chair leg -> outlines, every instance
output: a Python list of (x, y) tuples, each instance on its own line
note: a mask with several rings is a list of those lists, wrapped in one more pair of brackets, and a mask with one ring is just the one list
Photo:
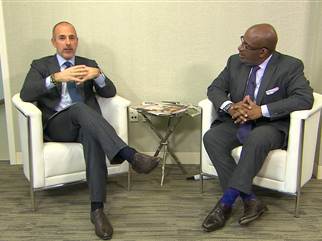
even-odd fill
[(300, 191), (301, 190), (297, 191), (296, 196), (295, 209), (294, 216), (298, 218), (299, 216), (300, 202)]
[(203, 193), (203, 187), (204, 183), (203, 176), (204, 176), (202, 172), (200, 173), (201, 187), (201, 193)]
[(128, 172), (128, 191), (132, 190), (131, 189), (131, 167), (129, 167)]
[(300, 148), (298, 148), (298, 158), (299, 156), (298, 163), (297, 177), (296, 192), (296, 200), (295, 213), (295, 217), (299, 217), (300, 196), (301, 194), (301, 187), (302, 181), (301, 183), (302, 175), (302, 170), (303, 154), (303, 150), (304, 136), (303, 131), (304, 133), (304, 120), (301, 120), (301, 123), (300, 130), (302, 130), (300, 133), (300, 145), (299, 143)]
[(30, 191), (31, 205), (33, 211), (36, 211), (37, 207), (36, 206), (35, 195), (35, 191), (34, 191), (32, 186), (30, 184)]

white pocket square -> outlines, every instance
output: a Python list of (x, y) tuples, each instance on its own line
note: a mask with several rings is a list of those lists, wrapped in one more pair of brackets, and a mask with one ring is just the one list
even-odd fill
[(266, 95), (271, 95), (278, 91), (279, 89), (279, 87), (274, 87), (276, 88), (271, 88), (273, 89), (268, 90), (264, 93), (266, 93)]

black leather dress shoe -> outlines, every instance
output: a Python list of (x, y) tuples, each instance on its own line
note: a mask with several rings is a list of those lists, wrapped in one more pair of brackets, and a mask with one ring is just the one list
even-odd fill
[(229, 217), (230, 217), (232, 208), (231, 207), (227, 207), (220, 203), (220, 201), (218, 201), (218, 202), (214, 208), (208, 215), (204, 221), (202, 225), (204, 231), (209, 232), (214, 231), (220, 228), (224, 227), (225, 224)]
[(113, 230), (113, 228), (111, 224), (107, 218), (103, 210), (103, 208), (99, 208), (94, 211), (92, 211), (90, 215), (91, 219), (91, 221), (95, 226), (95, 232), (97, 236), (104, 240), (108, 240), (112, 238)]
[(151, 172), (154, 168), (156, 168), (159, 163), (161, 159), (160, 157), (157, 157), (146, 155), (142, 153), (135, 153), (133, 162), (130, 164), (132, 164), (132, 168), (138, 173), (143, 173), (147, 174)]
[(244, 225), (249, 223), (255, 220), (261, 216), (265, 211), (269, 211), (268, 210), (267, 206), (257, 199), (252, 199), (250, 200), (244, 201), (244, 212), (243, 216), (239, 219), (239, 224)]

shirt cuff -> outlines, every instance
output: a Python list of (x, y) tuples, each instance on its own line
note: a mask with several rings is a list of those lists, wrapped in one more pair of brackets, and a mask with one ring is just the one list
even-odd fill
[(51, 76), (48, 76), (45, 80), (46, 87), (47, 89), (51, 89), (52, 88), (56, 86), (52, 83), (51, 78)]
[(101, 88), (105, 87), (106, 85), (105, 80), (105, 76), (102, 72), (98, 77), (94, 79), (95, 83)]
[(221, 110), (225, 111), (225, 107), (229, 104), (232, 104), (233, 102), (229, 100), (228, 100), (224, 102), (220, 107)]
[(270, 115), (267, 105), (262, 105), (261, 108), (262, 115), (265, 117), (268, 117), (269, 119)]

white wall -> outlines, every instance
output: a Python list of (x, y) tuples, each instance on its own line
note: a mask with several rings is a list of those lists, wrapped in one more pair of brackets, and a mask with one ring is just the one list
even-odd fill
[[(3, 100), (4, 98), (3, 88), (3, 84), (2, 75), (0, 75), (0, 105)], [(0, 64), (0, 74), (2, 72), (1, 69), (1, 61)]]
[[(0, 128), (0, 137), (2, 137), (6, 140), (7, 140), (6, 123), (5, 107), (3, 101), (4, 100), (3, 91), (2, 78), (1, 74), (0, 75), (0, 126), (2, 126), (2, 128)], [(0, 160), (9, 160), (8, 155), (8, 147), (7, 142), (3, 142), (0, 146)], [(0, 63), (0, 73), (1, 73), (1, 61)]]
[[(321, 93), (319, 81), (321, 74), (316, 71), (321, 64), (321, 58), (314, 49), (319, 49), (321, 54), (321, 3), (280, 1), (265, 2), (233, 1), (229, 2), (191, 1), (150, 1), (92, 2), (88, 1), (42, 2), (7, 2), (3, 3), (7, 35), (8, 50), (12, 89), (12, 94), (19, 91), (32, 59), (55, 53), (50, 44), (51, 28), (57, 21), (66, 20), (74, 23), (80, 39), (78, 54), (96, 59), (105, 72), (116, 84), (119, 94), (131, 100), (134, 105), (146, 100), (176, 100), (195, 104), (206, 96), (206, 88), (223, 68), (229, 55), (236, 53), (240, 41), (239, 38), (250, 25), (263, 22), (268, 22), (274, 25), (279, 35), (278, 50), (302, 59), (306, 66), (306, 73), (313, 87)], [(178, 129), (175, 140), (176, 150), (182, 153), (198, 153), (200, 146), (199, 120), (186, 118)], [(143, 123), (133, 123), (130, 127), (130, 143), (142, 151), (153, 152), (158, 140)], [(195, 157), (193, 162), (197, 163), (196, 155), (190, 155)], [(311, 66), (314, 61), (315, 67)]]

